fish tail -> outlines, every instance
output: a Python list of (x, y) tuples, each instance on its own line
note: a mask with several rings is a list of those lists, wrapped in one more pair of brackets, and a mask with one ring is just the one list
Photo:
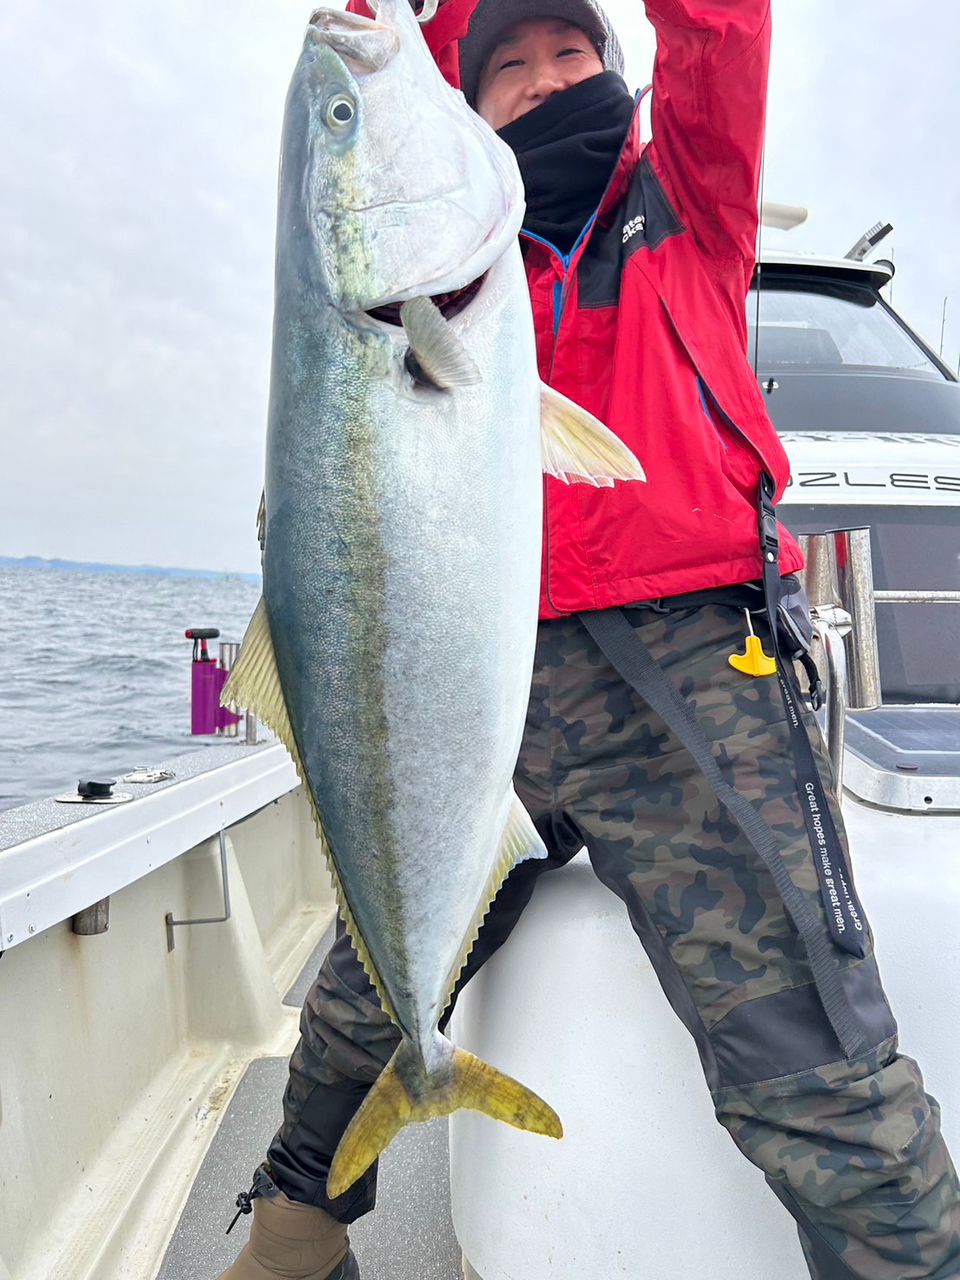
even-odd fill
[(411, 1123), (423, 1122), (467, 1107), (523, 1130), (557, 1138), (562, 1137), (562, 1124), (552, 1108), (529, 1089), (468, 1052), (451, 1046), (440, 1071), (430, 1076), (413, 1044), (404, 1040), (380, 1076), (340, 1140), (327, 1179), (327, 1194), (334, 1199), (344, 1193), (373, 1163), (402, 1128)]

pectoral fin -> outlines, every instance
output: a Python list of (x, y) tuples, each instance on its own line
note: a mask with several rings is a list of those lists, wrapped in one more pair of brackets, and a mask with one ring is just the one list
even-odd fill
[[(416, 380), (444, 391), (478, 384), (481, 380), (480, 371), (439, 309), (428, 297), (420, 296), (403, 303), (400, 312), (401, 320), (410, 346), (407, 367)], [(411, 366), (410, 355), (415, 363)]]
[(629, 448), (595, 417), (555, 390), (543, 384), (541, 388), (541, 446), (544, 472), (568, 484), (572, 482), (591, 484), (598, 487), (612, 487), (615, 480), (646, 480), (643, 468)]

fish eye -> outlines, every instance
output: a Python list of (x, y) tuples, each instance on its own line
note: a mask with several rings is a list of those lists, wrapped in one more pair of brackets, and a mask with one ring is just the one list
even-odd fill
[(352, 99), (346, 95), (340, 94), (332, 98), (326, 107), (325, 118), (329, 127), (342, 129), (352, 123), (356, 115), (356, 105)]

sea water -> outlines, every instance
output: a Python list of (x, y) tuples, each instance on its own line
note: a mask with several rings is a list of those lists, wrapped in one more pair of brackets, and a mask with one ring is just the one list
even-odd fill
[[(187, 627), (218, 627), (224, 641), (240, 641), (261, 590), (256, 583), (240, 578), (195, 578), (154, 574), (0, 567), (0, 810), (59, 793), (75, 791), (79, 777), (116, 777), (140, 765), (151, 765), (218, 740), (190, 735), (190, 685), (192, 644), (183, 636)], [(211, 641), (210, 650), (215, 657), (219, 641)], [(235, 740), (221, 740), (226, 751)]]

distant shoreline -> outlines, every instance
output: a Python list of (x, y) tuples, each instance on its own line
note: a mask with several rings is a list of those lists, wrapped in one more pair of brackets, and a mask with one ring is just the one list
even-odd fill
[(219, 580), (239, 580), (252, 583), (260, 583), (260, 574), (212, 570), (138, 565), (109, 564), (98, 562), (78, 562), (53, 558), (0, 556), (0, 568), (7, 567), (46, 570), (79, 571), (90, 573), (105, 573)]

